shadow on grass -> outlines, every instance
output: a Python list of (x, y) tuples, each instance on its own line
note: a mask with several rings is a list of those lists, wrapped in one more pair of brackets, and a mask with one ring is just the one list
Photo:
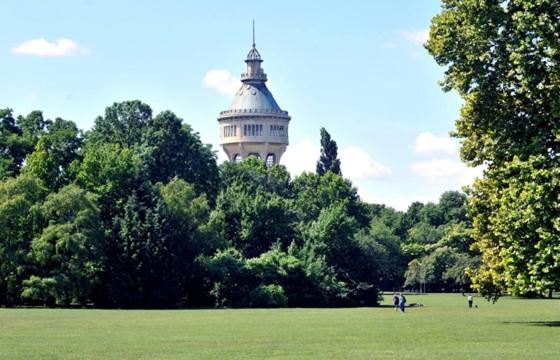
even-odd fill
[(554, 327), (560, 327), (560, 321), (518, 321), (516, 322), (503, 322), (506, 324), (522, 324), (530, 326), (535, 326)]

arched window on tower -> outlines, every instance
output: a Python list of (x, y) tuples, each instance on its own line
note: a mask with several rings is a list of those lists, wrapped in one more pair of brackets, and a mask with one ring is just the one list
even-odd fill
[(275, 155), (273, 154), (268, 154), (266, 158), (266, 162), (265, 162), (267, 167), (269, 167), (269, 168), (273, 166), (275, 162)]
[(235, 162), (239, 162), (243, 159), (242, 158), (240, 154), (235, 154), (234, 156), (234, 160)]

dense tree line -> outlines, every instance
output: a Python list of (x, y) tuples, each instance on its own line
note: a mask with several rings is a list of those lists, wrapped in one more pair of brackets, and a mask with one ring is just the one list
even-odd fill
[(413, 203), (404, 214), (384, 206), (363, 203), (351, 183), (341, 175), (336, 144), (325, 129), (321, 129), (322, 154), (315, 173), (305, 173), (292, 179), (284, 166), (266, 167), (263, 161), (254, 158), (217, 165), (215, 152), (200, 141), (199, 135), (172, 112), (164, 111), (154, 116), (150, 107), (139, 101), (127, 101), (110, 105), (89, 132), (81, 132), (74, 122), (61, 119), (45, 120), (39, 110), (16, 118), (8, 108), (0, 112), (0, 305), (58, 305), (85, 304), (103, 307), (250, 306), (352, 306), (377, 305), (381, 289), (391, 290), (406, 287), (424, 290), (456, 290), (469, 286), (464, 270), (477, 264), (478, 256), (471, 248), (471, 225), (465, 214), (465, 195), (457, 192), (444, 192), (438, 204)]

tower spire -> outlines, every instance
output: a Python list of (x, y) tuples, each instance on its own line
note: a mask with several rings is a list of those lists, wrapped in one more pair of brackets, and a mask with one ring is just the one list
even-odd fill
[(253, 33), (253, 46), (254, 48), (256, 44), (255, 43), (255, 22), (253, 18), (252, 25), (253, 29), (251, 30), (253, 30), (252, 35)]

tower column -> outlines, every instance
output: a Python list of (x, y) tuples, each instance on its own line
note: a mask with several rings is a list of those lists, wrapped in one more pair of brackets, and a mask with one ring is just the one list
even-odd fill
[(269, 154), (274, 154), (273, 159), (269, 159), (269, 165), (278, 163), (288, 144), (288, 126), (291, 119), (287, 111), (282, 110), (276, 102), (266, 85), (267, 76), (261, 65), (263, 61), (255, 45), (253, 27), (253, 44), (245, 60), (246, 66), (246, 72), (241, 75), (241, 85), (234, 97), (233, 101), (228, 110), (222, 111), (218, 117), (218, 121), (223, 131), (220, 131), (220, 143), (230, 160), (234, 160), (237, 154), (243, 159), (252, 154), (258, 154), (262, 160), (266, 161)]

